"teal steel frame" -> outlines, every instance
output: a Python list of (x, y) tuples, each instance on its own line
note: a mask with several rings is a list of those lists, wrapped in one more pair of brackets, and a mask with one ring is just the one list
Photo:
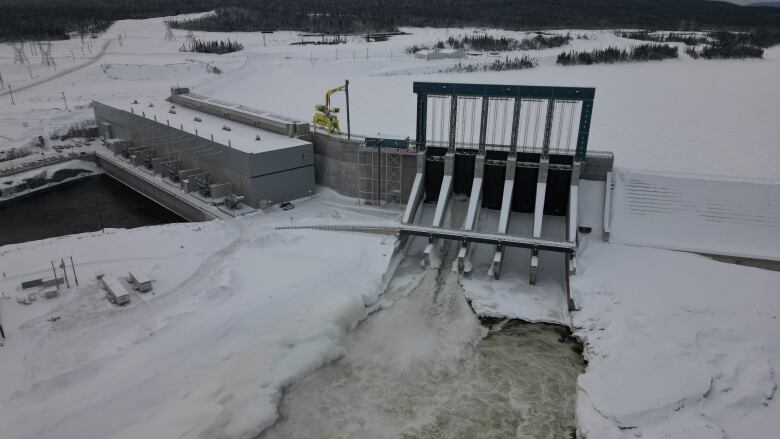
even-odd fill
[[(508, 147), (513, 153), (516, 149), (517, 123), (522, 99), (537, 99), (548, 100), (548, 107), (545, 125), (545, 136), (542, 153), (545, 157), (549, 155), (549, 138), (551, 129), (552, 115), (556, 100), (577, 101), (582, 102), (580, 118), (575, 149), (575, 161), (585, 161), (596, 88), (538, 86), (481, 84), (413, 82), (413, 92), (417, 94), (416, 143), (418, 150), (425, 150), (427, 141), (427, 100), (430, 95), (460, 97), (458, 96), (483, 97), (480, 133), (480, 149), (484, 149), (484, 136), (487, 121), (486, 104), (491, 97), (515, 98), (512, 123), (513, 139)], [(450, 111), (450, 127), (454, 127), (457, 119), (457, 111)], [(454, 129), (450, 128), (449, 148), (454, 150)], [(457, 109), (457, 99), (453, 99), (452, 109)]]

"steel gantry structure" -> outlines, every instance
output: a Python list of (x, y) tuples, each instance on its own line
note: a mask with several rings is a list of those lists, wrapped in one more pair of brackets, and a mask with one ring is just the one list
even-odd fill
[[(576, 162), (584, 161), (587, 150), (595, 88), (508, 85), (415, 82), (412, 89), (417, 96), (416, 146), (420, 151), (429, 146), (446, 147), (450, 152), (459, 149), (478, 149), (481, 153), (488, 149), (500, 149), (513, 153), (521, 149), (539, 152), (545, 158), (549, 156), (555, 138), (558, 151), (569, 152), (572, 148)], [(577, 121), (576, 137), (572, 137), (575, 117)], [(477, 138), (476, 142), (469, 142), (466, 137)], [(434, 99), (430, 109), (429, 99)], [(488, 141), (490, 131), (492, 142)], [(532, 144), (527, 142), (532, 136)]]

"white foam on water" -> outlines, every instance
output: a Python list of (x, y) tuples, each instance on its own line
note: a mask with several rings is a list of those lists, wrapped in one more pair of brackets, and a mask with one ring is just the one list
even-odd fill
[[(577, 376), (584, 368), (582, 359), (569, 342), (561, 342), (562, 330), (548, 325), (532, 325), (513, 322), (492, 333), (480, 324), (466, 301), (456, 273), (451, 272), (445, 262), (440, 270), (423, 271), (412, 256), (400, 269), (402, 286), (412, 290), (407, 296), (395, 289), (393, 305), (370, 317), (346, 337), (343, 357), (300, 380), (286, 390), (280, 410), (280, 419), (261, 438), (349, 437), (396, 438), (473, 437), (494, 438), (517, 437), (552, 438), (566, 437), (574, 426), (574, 402)], [(444, 260), (451, 260), (458, 247), (443, 247)], [(410, 276), (417, 276), (417, 282), (410, 280)]]

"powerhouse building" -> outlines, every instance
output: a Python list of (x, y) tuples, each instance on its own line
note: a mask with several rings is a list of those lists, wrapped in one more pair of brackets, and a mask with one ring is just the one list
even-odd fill
[[(191, 94), (187, 88), (175, 88), (168, 100), (134, 103), (124, 108), (94, 102), (94, 111), (100, 134), (109, 144), (116, 155), (121, 154), (136, 165), (180, 183), (186, 188), (214, 197), (233, 195), (243, 196), (245, 203), (259, 208), (270, 202), (276, 203), (307, 196), (314, 191), (315, 180), (313, 144), (309, 141), (309, 123), (284, 116)], [(193, 182), (197, 182), (199, 187), (191, 187)]]

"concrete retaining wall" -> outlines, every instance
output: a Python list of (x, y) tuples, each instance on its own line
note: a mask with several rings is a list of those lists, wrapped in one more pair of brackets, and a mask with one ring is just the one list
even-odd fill
[(188, 220), (196, 222), (215, 219), (215, 216), (210, 213), (205, 211), (181, 198), (169, 192), (162, 187), (154, 185), (135, 175), (131, 172), (109, 161), (97, 157), (97, 162), (107, 175), (133, 189), (139, 193), (156, 202), (167, 209)]
[[(362, 140), (348, 140), (344, 138), (318, 133), (314, 133), (311, 138), (314, 145), (315, 161), (315, 176), (317, 184), (331, 188), (344, 195), (352, 197), (358, 197), (358, 176), (368, 179), (379, 175), (378, 164), (372, 167), (366, 165), (359, 168), (359, 151), (363, 150), (367, 159), (370, 154), (376, 154), (376, 150), (361, 147)], [(403, 202), (407, 200), (413, 184), (416, 171), (416, 152), (402, 152), (401, 157), (401, 193)], [(384, 179), (385, 171), (383, 162), (382, 175)]]
[[(352, 197), (358, 197), (358, 175), (365, 179), (377, 174), (377, 167), (363, 166), (359, 168), (359, 161), (358, 154), (360, 150), (371, 151), (371, 149), (361, 147), (362, 140), (348, 140), (344, 138), (320, 133), (314, 133), (311, 138), (314, 145), (315, 161), (315, 176), (317, 184), (331, 188), (344, 195)], [(605, 181), (607, 172), (612, 170), (614, 158), (612, 154), (607, 152), (594, 152), (588, 154), (586, 162), (582, 168), (580, 178), (586, 180)], [(401, 175), (402, 199), (405, 204), (411, 190), (416, 172), (416, 153), (412, 152), (403, 153)]]

